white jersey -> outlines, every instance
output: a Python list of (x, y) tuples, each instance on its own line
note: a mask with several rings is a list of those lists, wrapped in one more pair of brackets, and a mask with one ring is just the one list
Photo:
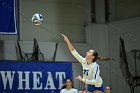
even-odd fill
[(78, 90), (73, 88), (71, 89), (65, 89), (67, 88), (63, 89), (59, 92), (62, 93), (78, 93)]
[(76, 50), (75, 50), (71, 51), (71, 52), (76, 59), (82, 64), (83, 68), (83, 78), (86, 79), (85, 83), (88, 84), (95, 85), (95, 87), (101, 87), (102, 83), (103, 83), (102, 78), (98, 75), (100, 74), (99, 65), (95, 62), (92, 63), (88, 65), (87, 62), (86, 58), (84, 58), (80, 55), (79, 54)]

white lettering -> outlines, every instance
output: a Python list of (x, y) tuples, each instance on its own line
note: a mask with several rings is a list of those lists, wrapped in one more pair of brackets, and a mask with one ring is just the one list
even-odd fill
[[(13, 82), (15, 71), (0, 71), (2, 77), (4, 88), (5, 90), (6, 88), (7, 84), (7, 80), (9, 83), (10, 91), (12, 88)], [(12, 73), (11, 74), (11, 72), (12, 72)]]
[(48, 74), (48, 76), (45, 88), (43, 89), (56, 89), (54, 85), (54, 84), (51, 72), (47, 72)]
[[(13, 85), (17, 85), (18, 86), (14, 86), (14, 90), (17, 87), (18, 90), (27, 90), (31, 89), (36, 90), (55, 90), (57, 85), (57, 89), (61, 89), (61, 88), (63, 85), (63, 81), (66, 77), (66, 73), (64, 72), (55, 72), (53, 77), (53, 74), (51, 72), (47, 72), (46, 74), (41, 73), (43, 72), (37, 71), (33, 71), (32, 73), (29, 71), (16, 71), (18, 72), (14, 71), (0, 71), (0, 73), (2, 80), (4, 90), (6, 90), (9, 86), (10, 91), (11, 90), (13, 89)], [(59, 82), (54, 84), (54, 80), (56, 80)], [(46, 78), (46, 79), (42, 77), (45, 76)], [(13, 82), (16, 81), (18, 82)], [(57, 84), (56, 86), (54, 85)], [(16, 79), (18, 80), (15, 80)]]
[(57, 89), (61, 89), (63, 85), (63, 77), (65, 80), (66, 77), (65, 72), (56, 72), (56, 78), (60, 79), (58, 80), (59, 82), (59, 88)]
[(42, 83), (40, 82), (40, 78), (42, 78), (42, 73), (40, 72), (33, 72), (33, 89), (42, 89)]
[[(16, 72), (19, 74), (19, 85), (18, 89), (23, 89), (23, 82), (25, 82), (25, 89), (30, 89), (29, 84), (29, 76), (30, 72), (29, 71), (25, 71), (23, 75), (23, 72), (21, 71)], [(25, 78), (23, 80), (23, 76), (24, 74)]]

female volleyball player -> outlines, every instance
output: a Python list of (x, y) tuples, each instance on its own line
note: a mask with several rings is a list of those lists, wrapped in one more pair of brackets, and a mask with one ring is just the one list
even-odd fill
[(98, 58), (98, 54), (97, 52), (93, 50), (89, 50), (86, 54), (86, 57), (84, 58), (80, 55), (79, 54), (75, 49), (74, 47), (69, 40), (63, 33), (62, 35), (63, 37), (65, 42), (66, 42), (67, 45), (73, 56), (80, 62), (83, 67), (83, 77), (79, 75), (79, 76), (76, 77), (77, 79), (85, 83), (86, 85), (87, 83), (87, 93), (103, 93), (104, 91), (103, 83), (102, 79), (99, 75), (100, 73), (99, 66), (96, 61)]

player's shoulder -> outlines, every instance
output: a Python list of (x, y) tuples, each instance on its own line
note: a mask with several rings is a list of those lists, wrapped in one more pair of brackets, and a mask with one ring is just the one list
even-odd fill
[(97, 62), (93, 62), (92, 64), (92, 68), (93, 67), (99, 66)]
[(98, 66), (98, 64), (95, 60), (94, 65)]

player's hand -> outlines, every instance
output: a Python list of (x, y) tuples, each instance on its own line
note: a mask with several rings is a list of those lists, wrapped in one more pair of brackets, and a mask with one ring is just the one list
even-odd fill
[(67, 36), (63, 34), (61, 34), (63, 37), (65, 42), (66, 41), (67, 43), (68, 39)]
[(81, 82), (83, 78), (79, 75), (79, 76), (76, 77), (76, 79), (80, 80)]

